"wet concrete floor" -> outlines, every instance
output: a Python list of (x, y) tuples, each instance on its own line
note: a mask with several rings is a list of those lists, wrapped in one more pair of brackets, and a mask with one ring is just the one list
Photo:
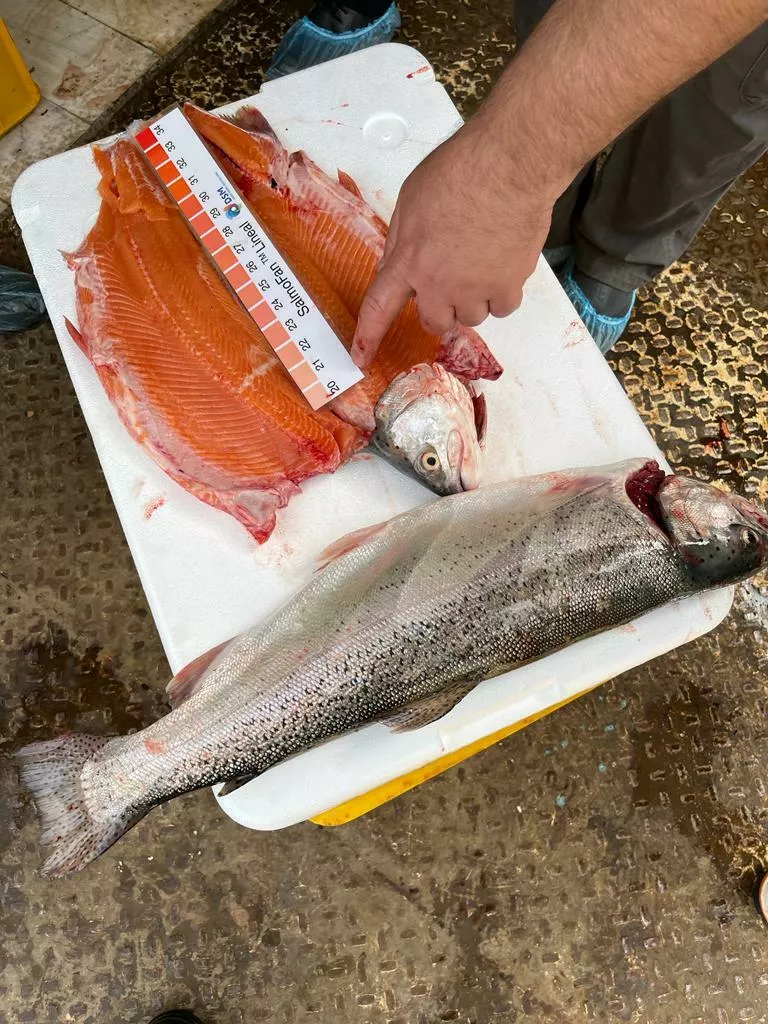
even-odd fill
[[(400, 799), (338, 830), (303, 825), (275, 834), (249, 833), (219, 813), (209, 792), (189, 795), (153, 812), (110, 853), (80, 876), (50, 883), (39, 878), (38, 824), (5, 756), (20, 743), (75, 728), (104, 734), (139, 727), (163, 712), (167, 666), (52, 331), (48, 326), (4, 339), (0, 349), (0, 503), (2, 639), (0, 650), (0, 907), (0, 1022), (142, 1023), (163, 1007), (189, 1006), (208, 1024), (327, 1021), (399, 1024), (620, 1021), (642, 1024), (725, 1024), (768, 1020), (766, 930), (749, 902), (752, 882), (768, 856), (766, 702), (768, 597), (757, 588), (742, 588), (732, 617), (710, 635), (619, 679)], [(649, 289), (611, 363), (674, 464), (767, 499), (766, 413), (768, 161), (762, 160), (719, 207), (686, 258)], [(261, 71), (295, 8), (274, 3), (227, 3), (101, 123), (97, 135), (181, 97), (210, 106), (258, 91)], [(465, 113), (470, 111), (513, 49), (514, 27), (506, 9), (455, 0), (409, 2), (402, 37), (428, 55)], [(0, 226), (3, 262), (24, 260), (8, 218)]]

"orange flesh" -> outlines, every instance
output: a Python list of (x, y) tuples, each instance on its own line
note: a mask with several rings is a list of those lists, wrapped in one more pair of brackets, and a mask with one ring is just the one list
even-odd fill
[[(258, 329), (225, 284), (133, 144), (124, 138), (106, 150), (93, 151), (102, 176), (100, 191), (103, 199), (99, 218), (80, 250), (69, 258), (77, 274), (78, 317), (88, 353), (126, 426), (173, 476), (199, 496), (241, 518), (259, 539), (273, 520), (273, 507), (285, 503), (286, 484), (335, 469), (368, 438), (329, 411), (312, 412)], [(276, 488), (278, 495), (268, 505), (264, 529), (239, 504), (245, 496)]]

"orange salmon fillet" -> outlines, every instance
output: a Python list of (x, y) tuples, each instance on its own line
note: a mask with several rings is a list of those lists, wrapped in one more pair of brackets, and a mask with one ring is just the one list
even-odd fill
[(93, 153), (102, 178), (99, 187), (102, 202), (98, 219), (78, 251), (66, 257), (76, 276), (78, 330), (70, 325), (70, 331), (95, 368), (105, 389), (127, 429), (169, 475), (202, 500), (236, 517), (260, 543), (274, 530), (276, 511), (286, 504), (304, 478), (333, 471), (368, 441), (368, 434), (326, 409), (313, 413), (251, 318), (227, 287), (133, 142), (125, 138)]

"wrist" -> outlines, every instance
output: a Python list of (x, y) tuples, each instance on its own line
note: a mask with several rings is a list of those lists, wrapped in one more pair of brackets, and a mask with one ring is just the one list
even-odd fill
[(535, 100), (537, 90), (532, 82), (518, 81), (513, 63), (492, 94), (465, 127), (468, 134), (474, 137), (475, 145), (483, 147), (496, 163), (505, 183), (518, 193), (527, 194), (551, 205), (565, 192), (590, 157), (581, 152), (581, 147), (574, 146), (563, 122), (562, 110), (555, 114), (541, 98)]

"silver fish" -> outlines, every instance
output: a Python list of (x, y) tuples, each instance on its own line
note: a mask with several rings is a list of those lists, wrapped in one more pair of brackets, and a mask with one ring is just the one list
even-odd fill
[(370, 444), (375, 451), (441, 496), (477, 489), (480, 481), (481, 452), (486, 426), (485, 397), (476, 393), (471, 383), (465, 382), (435, 363), (417, 365), (396, 377), (380, 397), (375, 408), (376, 429)]
[(768, 563), (768, 516), (750, 504), (698, 481), (664, 474), (655, 463), (638, 460), (610, 467), (529, 478), (435, 501), (336, 543), (321, 574), (265, 623), (229, 641), (195, 661), (168, 685), (174, 711), (141, 732), (116, 738), (69, 734), (19, 751), (22, 778), (36, 799), (44, 825), (42, 842), (54, 844), (43, 870), (50, 877), (78, 870), (99, 855), (154, 806), (184, 792), (225, 781), (232, 789), (293, 754), (366, 723), (383, 719), (396, 729), (417, 728), (442, 716), (479, 682), (565, 647), (580, 638), (617, 626), (675, 598), (744, 579)]

